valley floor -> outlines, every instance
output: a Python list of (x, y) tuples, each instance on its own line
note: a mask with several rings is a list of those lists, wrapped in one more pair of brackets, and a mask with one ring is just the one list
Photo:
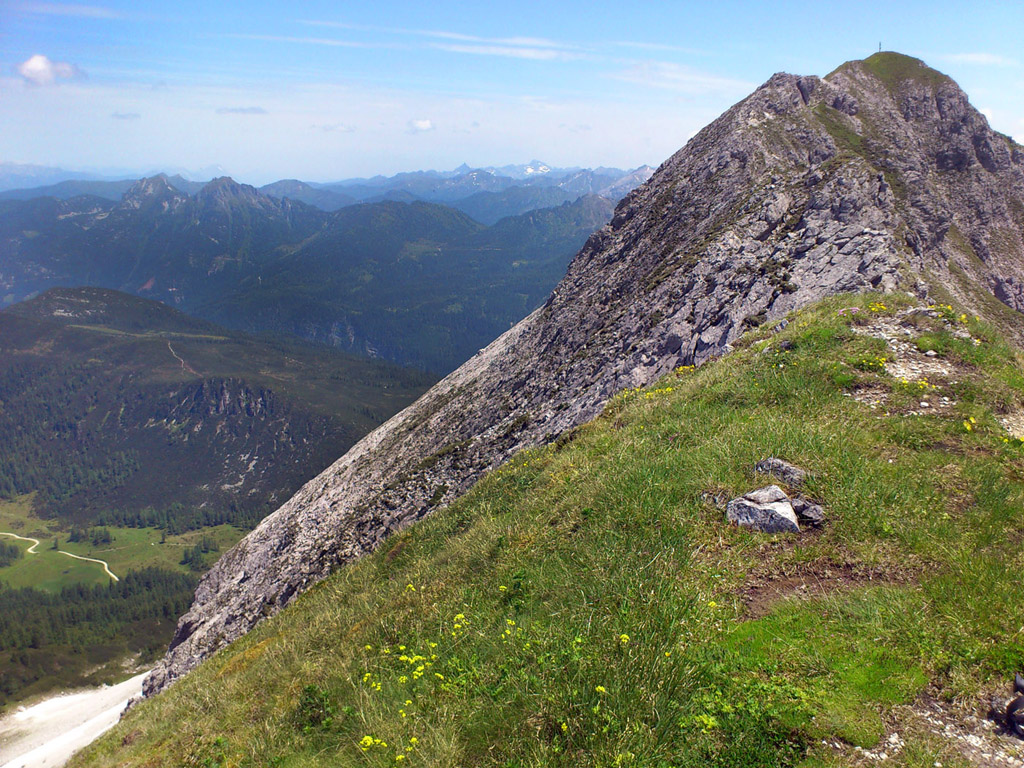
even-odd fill
[(32, 706), (15, 712), (0, 720), (0, 768), (34, 768), (41, 766), (52, 768), (62, 765), (76, 752), (115, 724), (129, 699), (140, 694), (142, 681), (149, 672), (144, 672), (116, 685), (57, 695)]

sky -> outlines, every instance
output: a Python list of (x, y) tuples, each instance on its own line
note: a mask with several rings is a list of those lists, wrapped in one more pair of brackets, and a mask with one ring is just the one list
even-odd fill
[(824, 76), (844, 61), (864, 58), (881, 48), (913, 55), (956, 79), (996, 129), (1024, 142), (1024, 3), (1016, 2), (735, 2), (659, 2), (608, 0), (525, 2), (388, 1), (219, 2), (215, 0), (55, 2), (0, 0), (0, 160), (128, 176), (161, 169), (209, 176), (221, 169), (241, 181), (260, 184), (286, 177), (321, 182), (380, 173), (542, 161), (561, 167), (658, 165), (710, 121), (778, 71)]

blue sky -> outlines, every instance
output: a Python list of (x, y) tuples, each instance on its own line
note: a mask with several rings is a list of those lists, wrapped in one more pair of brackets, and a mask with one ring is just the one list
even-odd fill
[(527, 3), (395, 2), (121, 2), (62, 3), (0, 0), (0, 161), (137, 172), (160, 168), (197, 170), (218, 164), (240, 180), (256, 183), (291, 177), (321, 181), (415, 169), (504, 164), (538, 158), (555, 165), (658, 165), (709, 121), (777, 71), (823, 75), (842, 63), (884, 48), (914, 55), (955, 78), (998, 130), (1024, 140), (1024, 4), (928, 2), (636, 2), (608, 1)]

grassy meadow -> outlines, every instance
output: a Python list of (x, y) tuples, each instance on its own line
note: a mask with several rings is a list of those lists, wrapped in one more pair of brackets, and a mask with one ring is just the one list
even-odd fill
[[(104, 560), (115, 575), (122, 577), (129, 571), (149, 567), (156, 567), (187, 572), (189, 568), (181, 563), (185, 548), (196, 546), (204, 536), (215, 541), (221, 552), (229, 548), (245, 533), (229, 524), (164, 537), (159, 529), (143, 528), (107, 527), (112, 537), (112, 543), (94, 546), (91, 541), (69, 542), (67, 526), (63, 521), (39, 518), (32, 511), (31, 494), (11, 500), (0, 500), (0, 530), (26, 538), (36, 538), (40, 543), (33, 554), (26, 554), (9, 566), (0, 569), (0, 582), (13, 588), (28, 587), (54, 592), (73, 584), (106, 585), (110, 580), (100, 564), (76, 560), (53, 550), (54, 539), (58, 540), (59, 549), (79, 556)], [(26, 553), (32, 542), (0, 537), (6, 543), (18, 545)], [(211, 563), (219, 553), (210, 553), (208, 557)]]

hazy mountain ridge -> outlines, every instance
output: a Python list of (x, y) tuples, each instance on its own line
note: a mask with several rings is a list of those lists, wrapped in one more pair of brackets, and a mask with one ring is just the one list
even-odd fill
[[(481, 193), (499, 194), (514, 189), (520, 190), (514, 204), (500, 208), (500, 195), (491, 204), (490, 224), (504, 216), (526, 212), (526, 202), (534, 198), (533, 208), (557, 205), (585, 194), (598, 194), (616, 201), (648, 178), (654, 170), (649, 165), (626, 171), (614, 168), (580, 169), (558, 169), (536, 162), (522, 166), (476, 169), (464, 165), (450, 172), (423, 171), (325, 183), (312, 183), (294, 179), (284, 179), (257, 187), (264, 194), (278, 199), (287, 198), (330, 212), (351, 205), (389, 200), (406, 202), (423, 201), (454, 204)], [(0, 200), (26, 200), (46, 196), (66, 199), (85, 194), (120, 202), (122, 195), (137, 181), (132, 179), (105, 180), (91, 179), (83, 176), (36, 187), (1, 189)], [(177, 174), (152, 174), (164, 177), (171, 186), (188, 195), (196, 195), (208, 182), (197, 182)], [(524, 168), (546, 168), (543, 172), (526, 173)]]
[[(239, 329), (290, 333), (355, 352), (447, 372), (539, 304), (587, 236), (610, 217), (613, 203), (592, 198), (496, 224), (495, 235), (488, 238), (482, 225), (452, 208), (428, 202), (359, 204), (328, 213), (287, 198), (277, 199), (226, 178), (214, 180), (193, 196), (182, 192), (164, 175), (136, 181), (117, 204), (94, 197), (0, 202), (0, 298), (8, 303), (54, 285), (101, 285), (153, 298)], [(529, 233), (518, 239), (512, 234), (518, 227)], [(516, 247), (498, 241), (511, 235)]]
[(908, 289), (920, 295), (956, 296), (975, 311), (1020, 333), (1020, 285), (1024, 275), (1023, 221), (1015, 216), (1024, 208), (1024, 156), (1015, 143), (993, 132), (956, 85), (911, 58), (881, 53), (863, 62), (850, 62), (825, 79), (779, 74), (706, 128), (620, 203), (611, 222), (589, 239), (546, 304), (424, 395), (419, 401), (359, 443), (222, 558), (201, 583), (192, 609), (183, 617), (164, 664), (148, 680), (147, 691), (156, 692), (335, 568), (376, 548), (387, 536), (453, 499), (518, 450), (549, 441), (596, 415), (615, 392), (651, 383), (677, 366), (699, 364), (724, 352), (746, 330), (828, 295), (848, 291)]

